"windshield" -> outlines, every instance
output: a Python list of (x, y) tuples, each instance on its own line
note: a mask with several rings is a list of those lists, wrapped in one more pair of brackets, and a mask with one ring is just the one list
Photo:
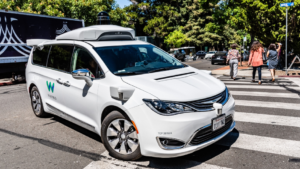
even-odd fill
[(103, 61), (111, 72), (116, 75), (134, 75), (136, 74), (151, 73), (153, 72), (181, 68), (186, 66), (167, 53), (156, 47), (151, 45), (130, 45), (126, 46), (101, 47), (94, 48)]

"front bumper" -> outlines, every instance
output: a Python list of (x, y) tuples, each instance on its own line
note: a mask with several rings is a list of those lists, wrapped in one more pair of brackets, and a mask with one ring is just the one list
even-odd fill
[[(129, 111), (139, 131), (138, 137), (139, 137), (140, 146), (142, 155), (146, 156), (166, 158), (182, 156), (196, 151), (212, 144), (219, 140), (225, 136), (234, 129), (235, 125), (234, 118), (230, 128), (221, 134), (205, 142), (198, 145), (190, 145), (189, 143), (191, 139), (197, 130), (212, 123), (211, 120), (217, 116), (216, 111), (199, 112), (189, 113), (180, 114), (172, 116), (163, 116), (158, 114), (154, 112), (146, 105), (142, 105), (131, 109)], [(163, 138), (167, 138), (179, 140), (183, 141), (185, 144), (183, 148), (177, 149), (167, 150), (160, 147), (156, 137)], [(223, 114), (234, 117), (234, 108), (235, 106), (233, 97), (230, 96), (229, 100), (223, 107)]]
[(226, 63), (226, 59), (212, 59), (212, 62), (217, 63)]

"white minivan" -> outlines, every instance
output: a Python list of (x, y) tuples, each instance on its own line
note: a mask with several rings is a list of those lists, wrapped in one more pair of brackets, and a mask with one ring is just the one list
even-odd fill
[(235, 102), (224, 83), (205, 72), (186, 65), (159, 48), (148, 43), (134, 40), (135, 34), (133, 29), (110, 25), (98, 25), (77, 29), (58, 36), (53, 40), (45, 40), (39, 39), (27, 40), (28, 45), (33, 46), (26, 69), (27, 87), (30, 95), (33, 111), (38, 118), (48, 114), (52, 114), (68, 120), (100, 135), (103, 143), (106, 148), (113, 157), (123, 160), (136, 160), (142, 156), (146, 156), (166, 158), (182, 156), (196, 151), (216, 142), (233, 130), (235, 126), (234, 115)]

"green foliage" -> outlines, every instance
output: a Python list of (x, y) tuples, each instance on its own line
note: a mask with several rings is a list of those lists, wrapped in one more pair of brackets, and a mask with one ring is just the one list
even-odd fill
[(177, 48), (181, 47), (181, 46), (187, 42), (191, 41), (190, 40), (182, 31), (182, 27), (172, 32), (166, 37), (165, 38), (164, 42), (170, 47)]
[[(285, 12), (286, 8), (284, 7), (280, 7), (280, 3), (284, 3), (288, 1), (285, 0), (227, 0), (228, 8), (232, 12), (229, 16), (230, 20), (228, 20), (228, 23), (233, 26), (237, 29), (241, 29), (246, 32), (250, 33), (252, 40), (256, 38), (262, 42), (267, 47), (270, 43), (281, 42), (285, 42), (285, 30), (286, 32), (285, 23), (286, 21), (285, 16), (286, 16)], [(299, 38), (300, 30), (300, 0), (294, 0), (294, 6), (288, 9), (288, 38), (289, 49), (293, 48), (296, 53), (300, 53), (300, 36)]]
[(110, 15), (112, 22), (123, 26), (128, 26), (129, 19), (124, 11), (116, 5), (114, 0), (2, 0), (2, 3), (0, 3), (0, 9), (12, 10), (15, 11), (24, 12), (54, 16), (61, 17), (65, 17), (79, 19), (83, 19), (86, 26), (93, 25), (96, 23), (97, 14), (102, 11), (107, 11)]

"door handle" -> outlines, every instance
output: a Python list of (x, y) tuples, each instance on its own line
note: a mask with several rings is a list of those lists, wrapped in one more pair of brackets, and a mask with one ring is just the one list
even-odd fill
[(65, 84), (64, 83), (59, 77), (56, 81), (61, 84)]
[(67, 81), (63, 83), (65, 86), (70, 86), (70, 85), (69, 81)]

